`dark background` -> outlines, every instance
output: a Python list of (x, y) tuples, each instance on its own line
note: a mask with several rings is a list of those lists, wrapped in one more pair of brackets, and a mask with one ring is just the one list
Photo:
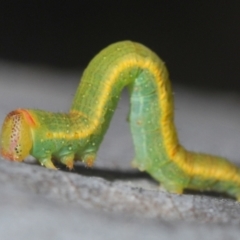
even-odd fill
[(99, 0), (57, 1), (32, 1), (1, 1), (0, 6), (0, 60), (37, 64), (64, 69), (75, 69), (83, 68), (96, 53), (104, 47), (113, 42), (128, 39), (143, 43), (155, 51), (166, 63), (171, 74), (172, 82), (200, 88), (240, 90), (240, 75), (239, 71), (240, 55), (240, 1), (225, 1), (221, 0), (215, 1), (132, 1), (128, 0), (116, 1)]

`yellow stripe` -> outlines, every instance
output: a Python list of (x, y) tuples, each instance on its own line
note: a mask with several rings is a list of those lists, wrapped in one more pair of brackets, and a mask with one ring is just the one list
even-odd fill
[[(108, 100), (109, 93), (113, 87), (121, 72), (129, 68), (136, 67), (148, 70), (154, 77), (156, 81), (158, 94), (158, 101), (161, 108), (162, 116), (159, 120), (159, 126), (162, 132), (165, 148), (169, 158), (175, 163), (187, 174), (191, 176), (197, 175), (206, 178), (212, 177), (218, 179), (218, 180), (233, 181), (240, 183), (240, 179), (237, 174), (233, 174), (232, 166), (228, 165), (230, 169), (224, 169), (216, 167), (216, 170), (211, 171), (211, 176), (206, 163), (206, 168), (203, 168), (202, 165), (194, 165), (193, 157), (194, 153), (187, 152), (179, 143), (173, 119), (173, 100), (171, 94), (170, 80), (163, 76), (162, 69), (150, 59), (140, 58), (135, 58), (134, 53), (132, 56), (120, 61), (112, 71), (107, 80), (108, 84), (102, 89), (102, 93), (99, 97), (98, 105), (96, 107), (95, 116), (91, 117), (91, 121), (88, 127), (74, 132), (75, 133), (69, 133), (63, 132), (53, 133), (53, 138), (78, 139), (82, 139), (92, 135), (99, 125), (99, 119), (101, 119), (102, 111)], [(84, 114), (73, 110), (71, 113), (82, 115)], [(190, 161), (186, 161), (187, 157)]]

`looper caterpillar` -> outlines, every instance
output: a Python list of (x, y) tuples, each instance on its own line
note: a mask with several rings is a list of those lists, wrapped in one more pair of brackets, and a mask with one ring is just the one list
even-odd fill
[(215, 156), (187, 151), (179, 142), (174, 124), (173, 107), (173, 98), (167, 70), (162, 60), (148, 48), (138, 43), (128, 41), (124, 41), (110, 45), (94, 57), (85, 70), (73, 101), (70, 112), (65, 114), (45, 112), (40, 110), (18, 109), (9, 113), (3, 123), (1, 135), (1, 153), (3, 157), (15, 161), (22, 161), (30, 154), (36, 158), (41, 164), (48, 168), (55, 169), (52, 158), (57, 159), (72, 170), (75, 159), (81, 159), (88, 167), (93, 165), (98, 149), (107, 130), (121, 92), (124, 87), (128, 86), (131, 95), (130, 100), (131, 106), (129, 120), (135, 148), (135, 154), (134, 165), (142, 171), (146, 171), (170, 192), (182, 193), (184, 189), (209, 190), (226, 193), (240, 200), (240, 169), (223, 158)]

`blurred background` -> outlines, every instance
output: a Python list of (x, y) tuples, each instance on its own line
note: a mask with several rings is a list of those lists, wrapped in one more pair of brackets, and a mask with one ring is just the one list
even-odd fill
[(94, 55), (109, 44), (118, 41), (128, 39), (143, 43), (156, 52), (166, 63), (171, 74), (172, 82), (191, 87), (216, 90), (240, 90), (240, 73), (239, 69), (240, 57), (240, 30), (239, 26), (240, 20), (240, 1), (146, 1), (141, 0), (135, 1), (124, 0), (120, 1), (95, 0), (89, 1), (84, 0), (78, 1), (10, 1), (1, 1), (0, 6), (0, 61), (28, 64), (65, 70), (83, 69)]

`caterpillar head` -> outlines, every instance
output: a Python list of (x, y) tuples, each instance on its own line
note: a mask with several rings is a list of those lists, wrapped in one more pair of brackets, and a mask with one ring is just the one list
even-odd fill
[(33, 143), (31, 131), (31, 127), (35, 124), (33, 119), (31, 115), (27, 110), (21, 109), (17, 109), (17, 110), (10, 112), (6, 117), (2, 126), (0, 138), (0, 151), (2, 156), (7, 159), (14, 161), (21, 161), (29, 155)]

